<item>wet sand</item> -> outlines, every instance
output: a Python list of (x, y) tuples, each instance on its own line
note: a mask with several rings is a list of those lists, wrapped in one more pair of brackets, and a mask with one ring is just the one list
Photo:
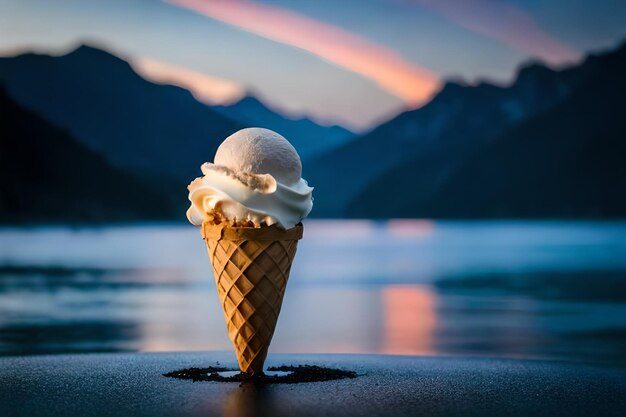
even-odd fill
[(551, 362), (496, 359), (359, 355), (269, 355), (267, 366), (289, 366), (308, 365), (354, 371), (358, 377), (331, 381), (284, 384), (263, 384), (182, 380), (162, 375), (182, 369), (209, 367), (232, 368), (236, 366), (231, 352), (205, 353), (91, 354), (0, 358), (0, 415), (17, 416), (126, 416), (130, 415), (147, 416), (260, 416), (319, 415), (336, 416), (369, 415), (377, 416), (442, 415), (544, 415), (548, 416), (621, 415), (626, 407), (626, 370)]

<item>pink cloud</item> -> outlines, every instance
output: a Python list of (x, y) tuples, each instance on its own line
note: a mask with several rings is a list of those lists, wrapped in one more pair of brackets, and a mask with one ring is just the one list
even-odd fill
[(239, 99), (244, 96), (245, 90), (243, 86), (234, 81), (208, 75), (201, 72), (178, 66), (150, 58), (144, 57), (131, 59), (131, 64), (136, 71), (145, 78), (154, 82), (175, 85), (187, 89), (193, 94), (196, 99), (210, 105), (219, 104), (229, 104)]
[(502, 1), (486, 0), (403, 0), (423, 6), (443, 15), (460, 26), (472, 31), (499, 41), (527, 54), (541, 59), (550, 64), (562, 64), (576, 61), (580, 59), (581, 53), (568, 45), (545, 32), (528, 13), (516, 6)]
[(281, 7), (253, 2), (248, 0), (165, 0), (170, 3), (190, 9), (196, 12), (266, 38), (305, 50), (338, 66), (357, 73), (374, 81), (385, 90), (403, 100), (410, 106), (416, 106), (428, 100), (439, 87), (439, 79), (434, 73), (406, 60), (394, 51), (341, 28), (321, 22)]

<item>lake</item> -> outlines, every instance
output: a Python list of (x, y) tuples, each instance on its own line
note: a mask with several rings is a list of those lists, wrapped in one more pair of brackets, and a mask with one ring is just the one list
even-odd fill
[[(306, 222), (270, 352), (373, 353), (400, 355), (469, 355), (560, 360), (626, 366), (626, 222), (435, 222), (423, 220), (359, 221), (310, 221)], [(185, 225), (134, 225), (84, 228), (54, 227), (0, 229), (0, 355), (21, 355), (74, 352), (231, 350), (206, 250), (198, 229)]]

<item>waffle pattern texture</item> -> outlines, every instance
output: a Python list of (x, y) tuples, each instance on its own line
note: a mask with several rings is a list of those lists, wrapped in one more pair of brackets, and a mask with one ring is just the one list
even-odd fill
[(250, 374), (261, 373), (278, 318), (293, 259), (296, 253), (297, 244), (303, 233), (303, 227), (300, 223), (290, 230), (282, 230), (275, 226), (266, 226), (259, 228), (233, 227), (204, 223), (202, 230), (212, 265), (218, 293), (224, 314), (229, 336), (234, 346), (241, 371)]

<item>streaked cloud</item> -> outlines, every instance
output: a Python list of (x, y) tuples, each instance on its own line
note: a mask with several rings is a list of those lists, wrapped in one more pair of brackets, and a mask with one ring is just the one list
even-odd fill
[(405, 59), (396, 52), (343, 29), (311, 18), (281, 7), (244, 0), (164, 0), (169, 3), (190, 9), (196, 12), (274, 41), (300, 48), (331, 63), (371, 79), (388, 92), (400, 98), (410, 106), (416, 106), (429, 99), (439, 86), (439, 80), (436, 74)]
[(573, 62), (579, 60), (582, 54), (578, 51), (544, 31), (530, 15), (520, 8), (505, 1), (487, 0), (402, 0), (400, 1), (418, 4), (441, 14), (460, 26), (480, 34), (499, 41), (531, 56), (539, 58), (550, 64), (560, 64)]
[(144, 57), (131, 59), (131, 64), (136, 71), (145, 78), (154, 82), (179, 86), (188, 90), (200, 101), (210, 105), (231, 103), (242, 97), (245, 93), (244, 87), (236, 82), (208, 75), (203, 73), (150, 58)]

